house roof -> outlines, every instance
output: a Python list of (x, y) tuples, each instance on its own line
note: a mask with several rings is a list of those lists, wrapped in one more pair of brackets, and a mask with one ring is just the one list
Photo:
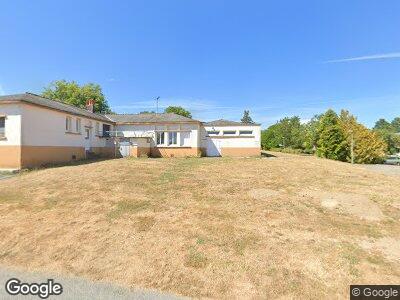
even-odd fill
[(199, 121), (179, 115), (172, 113), (162, 113), (158, 114), (154, 113), (143, 113), (141, 114), (120, 114), (106, 115), (108, 118), (117, 123), (166, 123), (170, 122), (175, 123), (173, 122), (184, 123), (199, 123)]
[(239, 122), (226, 120), (222, 119), (218, 119), (220, 120), (216, 120), (208, 122), (203, 122), (203, 125), (206, 126), (259, 126), (260, 124), (255, 123), (251, 124)]
[(38, 95), (31, 93), (26, 93), (22, 94), (16, 94), (12, 95), (0, 96), (0, 104), (3, 102), (18, 102), (20, 101), (52, 109), (72, 114), (86, 117), (111, 123), (113, 122), (103, 115), (97, 114), (98, 113), (93, 113), (85, 109), (80, 108), (70, 105), (64, 103), (57, 100), (48, 99)]

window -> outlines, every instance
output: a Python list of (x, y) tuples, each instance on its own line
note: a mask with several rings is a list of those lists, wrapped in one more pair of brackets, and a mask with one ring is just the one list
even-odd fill
[(168, 135), (168, 145), (177, 145), (177, 132), (169, 132)]
[(240, 130), (239, 133), (241, 135), (252, 135), (253, 133), (253, 131), (251, 130)]
[(85, 139), (90, 139), (90, 129), (89, 128), (85, 128)]
[(77, 118), (76, 121), (76, 131), (77, 133), (81, 133), (81, 119)]
[(96, 122), (95, 129), (95, 134), (99, 136), (101, 135), (100, 130), (100, 126), (98, 122)]
[(104, 124), (103, 124), (102, 128), (103, 128), (102, 132), (104, 137), (108, 137), (110, 136), (110, 132), (111, 128), (110, 125)]
[(164, 145), (165, 143), (165, 132), (157, 132), (156, 135), (157, 141), (157, 145)]
[(181, 132), (180, 135), (180, 144), (181, 146), (185, 146), (186, 147), (191, 145), (191, 132)]
[(72, 118), (70, 117), (66, 117), (66, 130), (67, 132), (71, 132), (72, 130)]
[(4, 117), (0, 117), (0, 137), (4, 137), (5, 135), (5, 117), (3, 116)]
[(222, 132), (224, 133), (222, 134), (227, 135), (235, 135), (236, 133), (236, 131), (232, 130), (227, 130)]
[(220, 131), (214, 131), (216, 130), (212, 131), (207, 131), (207, 134), (210, 135), (219, 135)]

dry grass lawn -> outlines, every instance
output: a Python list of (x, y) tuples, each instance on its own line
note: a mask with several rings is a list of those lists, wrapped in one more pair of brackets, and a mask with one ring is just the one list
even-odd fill
[(77, 275), (92, 279), (112, 282), (129, 287), (138, 286), (158, 289), (186, 296), (220, 298), (305, 298), (348, 298), (349, 284), (395, 284), (400, 282), (400, 177), (391, 177), (348, 164), (309, 157), (277, 154), (277, 158), (167, 159), (121, 159), (34, 171), (0, 182), (0, 265)]

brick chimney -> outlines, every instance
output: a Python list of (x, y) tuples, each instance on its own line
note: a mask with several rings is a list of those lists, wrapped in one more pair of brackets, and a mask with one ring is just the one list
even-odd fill
[(86, 109), (91, 112), (94, 112), (94, 105), (95, 101), (92, 99), (90, 99), (86, 101)]

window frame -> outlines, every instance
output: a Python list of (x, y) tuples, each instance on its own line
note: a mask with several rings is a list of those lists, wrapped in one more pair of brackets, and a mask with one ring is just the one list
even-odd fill
[(223, 130), (223, 135), (226, 136), (233, 136), (237, 135), (237, 130)]
[(77, 133), (81, 133), (81, 126), (82, 128), (81, 123), (82, 125), (81, 120), (80, 118), (76, 118), (75, 124), (75, 128)]
[[(105, 137), (110, 137), (111, 125), (103, 123), (102, 126), (102, 136)], [(108, 128), (108, 130), (104, 130), (107, 128)]]
[(239, 135), (242, 135), (249, 136), (253, 135), (253, 130), (239, 130)]
[(219, 130), (209, 130), (208, 132), (207, 130), (207, 135), (214, 135), (212, 136), (216, 135), (219, 135), (221, 131)]
[[(192, 139), (191, 131), (184, 131), (180, 132), (180, 141), (179, 146), (182, 147), (190, 147), (191, 143), (191, 137)], [(185, 141), (187, 141), (187, 144), (185, 144)]]
[(65, 128), (66, 132), (72, 132), (72, 117), (68, 116), (66, 116)]
[[(174, 146), (178, 146), (178, 132), (176, 131), (169, 131), (168, 134), (168, 146), (172, 145)], [(176, 138), (173, 138), (174, 137)]]
[[(156, 145), (159, 146), (165, 146), (165, 131), (157, 131), (156, 134)], [(160, 139), (160, 143), (159, 141)]]
[(0, 138), (2, 138), (2, 139), (6, 137), (6, 121), (7, 117), (3, 115), (4, 116), (0, 116), (0, 120), (1, 119), (3, 120), (3, 124), (4, 124), (2, 128), (2, 131), (0, 126)]

